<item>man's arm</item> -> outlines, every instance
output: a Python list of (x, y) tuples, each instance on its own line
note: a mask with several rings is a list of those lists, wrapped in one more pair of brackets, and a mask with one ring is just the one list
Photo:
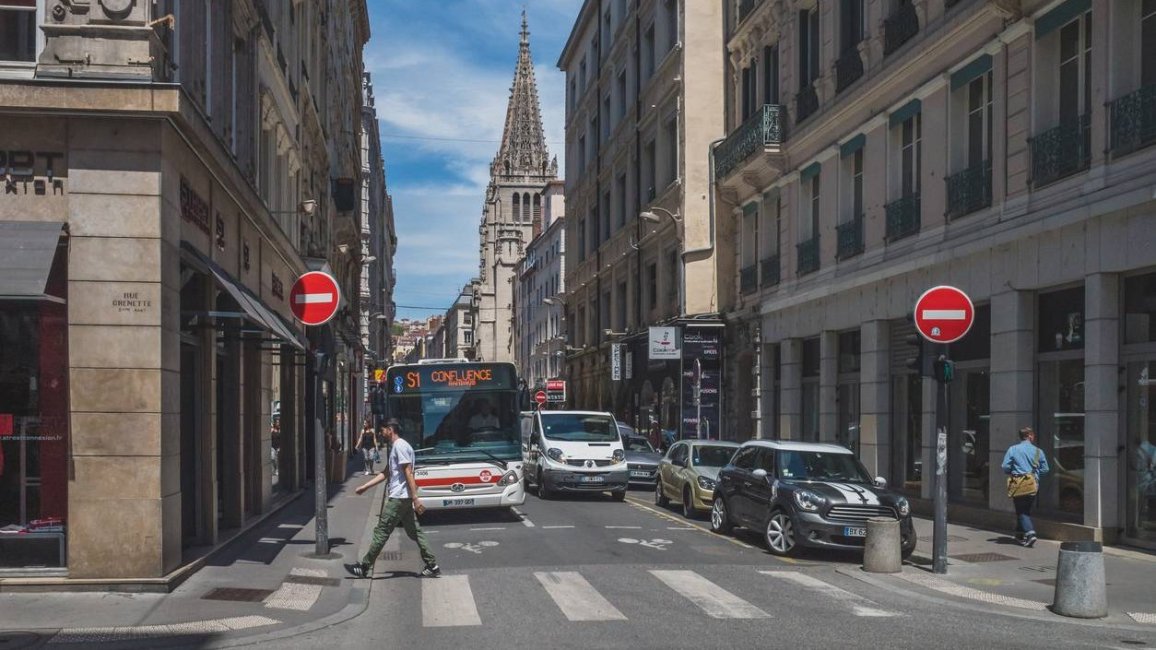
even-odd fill
[(387, 480), (388, 476), (388, 471), (384, 471), (379, 473), (365, 483), (355, 489), (355, 493), (359, 495), (362, 494), (369, 489)]
[(413, 472), (413, 464), (404, 464), (402, 468), (412, 500), (414, 510), (417, 514), (421, 514), (424, 510), (424, 506), (419, 502), (417, 487)]

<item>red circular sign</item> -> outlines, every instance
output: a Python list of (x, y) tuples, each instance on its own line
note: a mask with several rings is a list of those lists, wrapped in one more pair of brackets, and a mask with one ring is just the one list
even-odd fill
[(296, 318), (306, 325), (311, 326), (321, 325), (333, 318), (337, 311), (341, 298), (340, 289), (335, 279), (329, 274), (318, 271), (312, 271), (304, 274), (297, 279), (290, 292), (290, 307)]
[(545, 391), (537, 391), (534, 396), (534, 398), (537, 404), (542, 405), (547, 402), (547, 395)]
[(934, 343), (946, 344), (958, 341), (970, 330), (974, 320), (974, 307), (969, 297), (960, 289), (950, 286), (938, 286), (924, 292), (917, 301), (915, 305), (914, 321), (917, 329), (924, 338)]

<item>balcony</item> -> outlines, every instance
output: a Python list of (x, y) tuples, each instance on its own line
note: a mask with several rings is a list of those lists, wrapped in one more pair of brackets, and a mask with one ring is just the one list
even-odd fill
[(896, 51), (905, 43), (918, 33), (919, 29), (918, 15), (913, 5), (909, 2), (902, 2), (899, 6), (884, 22), (884, 56), (889, 55)]
[(797, 112), (797, 123), (801, 123), (817, 111), (819, 107), (819, 100), (815, 88), (809, 82), (800, 91), (796, 96)]
[(780, 280), (780, 260), (778, 254), (764, 259), (760, 263), (760, 287), (767, 287), (779, 284)]
[(815, 235), (809, 240), (797, 244), (798, 259), (797, 266), (797, 275), (802, 276), (816, 271), (820, 268), (819, 249), (819, 236)]
[(1090, 161), (1090, 125), (1089, 116), (1086, 115), (1070, 119), (1031, 138), (1031, 186), (1040, 187), (1059, 180), (1088, 168)]
[(836, 93), (841, 92), (847, 88), (863, 76), (864, 72), (862, 58), (857, 48), (852, 48), (842, 54), (835, 64), (836, 82)]
[(1124, 155), (1156, 143), (1156, 85), (1150, 85), (1116, 99), (1109, 103), (1109, 111), (1111, 128), (1110, 135), (1110, 150), (1113, 157)]
[(837, 225), (837, 246), (836, 259), (841, 260), (850, 258), (860, 254), (864, 251), (864, 216), (861, 214), (854, 217), (849, 221)]
[(885, 206), (886, 216), (886, 230), (885, 237), (888, 242), (896, 241), (910, 236), (919, 232), (921, 223), (920, 216), (920, 195), (916, 193), (899, 199)]
[(721, 180), (729, 175), (756, 152), (766, 152), (769, 147), (776, 149), (784, 141), (783, 118), (785, 111), (782, 106), (767, 104), (757, 111), (723, 141), (715, 151), (715, 178)]
[(990, 206), (992, 201), (992, 178), (990, 161), (985, 161), (945, 178), (947, 205), (945, 216), (949, 221), (972, 213)]
[(758, 288), (758, 271), (757, 264), (752, 264), (740, 270), (740, 292), (744, 295), (752, 293)]

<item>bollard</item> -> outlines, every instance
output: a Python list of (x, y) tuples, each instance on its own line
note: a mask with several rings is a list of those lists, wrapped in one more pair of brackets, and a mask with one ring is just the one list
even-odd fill
[(1061, 545), (1057, 564), (1054, 600), (1052, 611), (1060, 615), (1079, 618), (1102, 618), (1108, 615), (1105, 570), (1101, 542), (1084, 542), (1066, 542)]
[(902, 565), (900, 523), (897, 519), (881, 518), (868, 518), (867, 523), (867, 532), (864, 551), (863, 568), (866, 572), (879, 573), (900, 573)]

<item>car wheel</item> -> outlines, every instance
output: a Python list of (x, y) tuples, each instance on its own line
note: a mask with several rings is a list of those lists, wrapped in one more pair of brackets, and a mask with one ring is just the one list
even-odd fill
[(611, 493), (612, 497), (615, 501), (625, 501), (626, 495), (627, 493), (625, 489), (621, 491), (615, 491)]
[(669, 499), (665, 496), (661, 479), (656, 481), (655, 496), (655, 505), (664, 508), (668, 507), (669, 503)]
[(777, 556), (790, 556), (796, 551), (795, 531), (792, 519), (789, 514), (781, 510), (775, 510), (766, 524), (765, 539), (771, 553)]
[(733, 524), (730, 522), (729, 515), (725, 502), (722, 496), (716, 496), (712, 504), (710, 520), (712, 532), (719, 534), (730, 534), (733, 530)]
[(682, 513), (685, 519), (696, 519), (696, 512), (693, 506), (691, 489), (688, 487), (684, 487), (682, 498)]

